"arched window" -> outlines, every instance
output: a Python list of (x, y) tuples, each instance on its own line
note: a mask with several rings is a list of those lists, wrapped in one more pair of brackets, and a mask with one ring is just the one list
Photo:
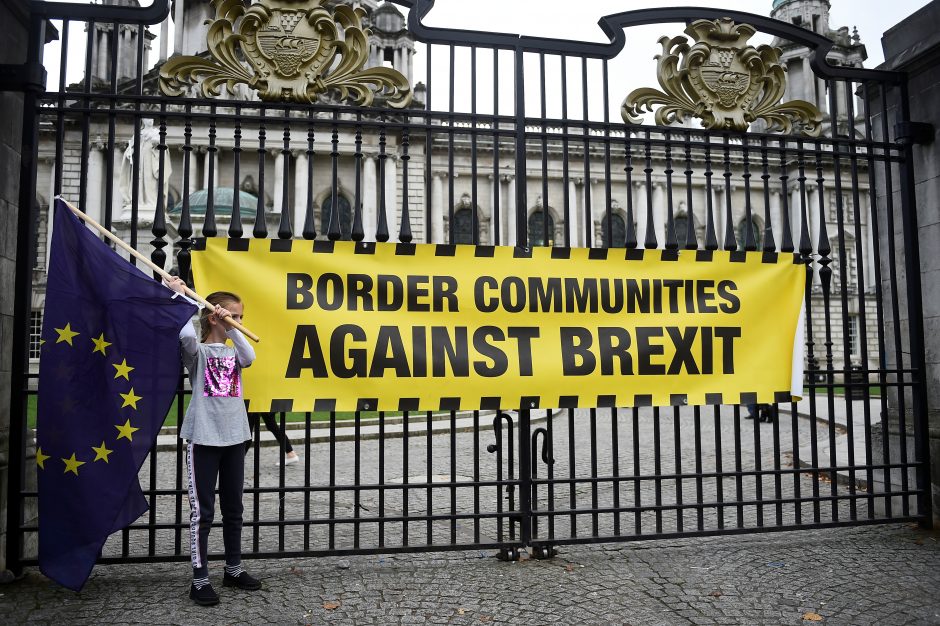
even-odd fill
[[(609, 221), (606, 215), (602, 221), (602, 234), (604, 241), (604, 246), (608, 248), (622, 248), (626, 247), (626, 228), (624, 219), (617, 213), (611, 213)], [(608, 242), (608, 231), (610, 234), (610, 239)], [(608, 221), (610, 227), (608, 230)]]
[[(338, 202), (338, 211), (339, 225), (341, 233), (340, 240), (350, 240), (352, 227), (352, 213), (350, 203), (344, 196), (340, 195)], [(321, 209), (321, 235), (327, 236), (329, 232), (333, 200), (332, 194), (323, 201)]]
[[(680, 249), (685, 248), (688, 238), (688, 234), (689, 218), (687, 214), (682, 214), (674, 217), (674, 225), (676, 240)], [(693, 238), (695, 237), (694, 230), (693, 232)]]
[[(537, 210), (531, 214), (528, 220), (528, 246), (531, 248), (541, 246), (554, 246), (554, 222), (551, 216), (541, 210)], [(547, 219), (547, 227), (548, 239), (545, 240), (546, 224)]]
[[(762, 230), (756, 219), (752, 218), (750, 223), (756, 248), (756, 250), (761, 250), (762, 246)], [(747, 220), (743, 220), (739, 223), (737, 231), (738, 249), (743, 250), (745, 249)]]
[(474, 244), (473, 227), (473, 217), (472, 210), (468, 208), (462, 208), (454, 211), (453, 222), (453, 244)]

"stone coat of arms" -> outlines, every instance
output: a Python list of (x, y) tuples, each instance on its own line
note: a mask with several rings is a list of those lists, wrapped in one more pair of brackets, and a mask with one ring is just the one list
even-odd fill
[(166, 95), (182, 95), (190, 84), (197, 84), (204, 97), (219, 96), (222, 84), (233, 92), (236, 85), (243, 84), (258, 91), (259, 97), (266, 101), (285, 101), (312, 104), (331, 92), (343, 100), (351, 98), (358, 104), (370, 106), (378, 93), (389, 107), (401, 108), (410, 104), (412, 93), (406, 77), (396, 70), (384, 67), (363, 68), (369, 56), (369, 30), (362, 27), (363, 9), (340, 4), (330, 9), (322, 6), (324, 0), (265, 0), (246, 8), (241, 0), (211, 0), (217, 16), (209, 22), (207, 37), (208, 58), (200, 56), (180, 56), (168, 60), (160, 69), (160, 88)]
[(622, 106), (622, 116), (627, 123), (640, 123), (642, 111), (653, 111), (654, 105), (661, 105), (654, 113), (655, 123), (662, 125), (684, 121), (686, 116), (700, 118), (705, 129), (746, 131), (754, 120), (763, 119), (771, 130), (790, 132), (795, 128), (808, 136), (817, 136), (821, 129), (822, 113), (812, 104), (801, 99), (781, 103), (786, 87), (785, 69), (780, 62), (780, 50), (767, 45), (755, 47), (746, 43), (757, 31), (749, 24), (735, 24), (729, 17), (716, 20), (697, 20), (684, 31), (696, 41), (690, 48), (685, 37), (661, 37), (662, 54), (656, 56), (658, 79), (663, 91), (650, 88), (636, 89), (628, 95)]

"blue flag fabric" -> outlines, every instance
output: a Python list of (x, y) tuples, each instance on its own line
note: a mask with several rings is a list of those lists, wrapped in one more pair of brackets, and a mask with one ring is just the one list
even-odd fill
[(184, 299), (173, 299), (171, 291), (122, 258), (82, 224), (60, 199), (56, 201), (43, 326), (38, 396), (37, 447), (39, 514), (39, 561), (41, 572), (61, 585), (77, 591), (84, 585), (108, 536), (132, 523), (149, 508), (138, 481), (138, 470), (152, 448), (173, 399), (180, 375), (179, 331), (197, 309)]

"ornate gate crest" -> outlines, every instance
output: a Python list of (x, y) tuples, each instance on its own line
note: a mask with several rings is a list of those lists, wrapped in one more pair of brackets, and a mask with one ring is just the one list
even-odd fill
[(201, 92), (205, 97), (218, 96), (221, 84), (233, 89), (239, 83), (258, 90), (261, 100), (312, 103), (333, 90), (342, 99), (353, 98), (357, 104), (370, 106), (377, 92), (386, 98), (386, 105), (397, 108), (407, 107), (413, 95), (406, 77), (395, 69), (381, 67), (362, 69), (369, 56), (369, 30), (362, 27), (363, 9), (341, 5), (329, 9), (321, 6), (325, 0), (263, 0), (247, 9), (241, 0), (211, 0), (217, 16), (209, 22), (207, 45), (210, 58), (183, 56), (168, 60), (160, 69), (160, 89), (167, 95), (181, 96), (187, 86), (201, 79)]
[(790, 133), (795, 125), (799, 131), (810, 136), (817, 136), (821, 129), (822, 114), (816, 106), (801, 99), (781, 103), (786, 87), (785, 69), (779, 62), (780, 50), (767, 45), (755, 47), (746, 43), (757, 31), (749, 24), (735, 24), (729, 17), (716, 20), (697, 20), (684, 30), (696, 43), (689, 47), (684, 36), (659, 38), (664, 53), (656, 56), (658, 80), (664, 91), (648, 88), (636, 89), (627, 96), (621, 108), (623, 119), (629, 124), (641, 123), (639, 115), (659, 104), (654, 117), (657, 124), (666, 125), (689, 116), (700, 118), (706, 130), (729, 129), (746, 132), (751, 122), (761, 118), (767, 122), (769, 129)]

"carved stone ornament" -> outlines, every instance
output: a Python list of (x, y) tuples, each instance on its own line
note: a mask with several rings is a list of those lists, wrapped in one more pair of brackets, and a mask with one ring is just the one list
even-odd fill
[(697, 20), (684, 31), (696, 41), (690, 48), (684, 36), (659, 38), (664, 53), (656, 56), (658, 81), (663, 89), (641, 88), (633, 91), (625, 99), (621, 109), (623, 119), (630, 124), (640, 124), (642, 111), (653, 111), (654, 105), (661, 105), (654, 113), (655, 122), (660, 125), (683, 122), (686, 116), (700, 118), (706, 129), (746, 131), (753, 120), (764, 119), (771, 131), (793, 132), (794, 128), (808, 136), (817, 136), (821, 129), (822, 114), (816, 106), (803, 100), (793, 100), (781, 104), (786, 85), (785, 69), (780, 63), (780, 50), (767, 45), (755, 47), (746, 43), (757, 31), (749, 24), (736, 24), (729, 17), (716, 20)]
[(311, 104), (331, 91), (343, 100), (350, 98), (364, 106), (371, 106), (377, 91), (389, 106), (402, 109), (411, 102), (412, 92), (406, 76), (393, 69), (384, 67), (362, 69), (368, 59), (370, 30), (362, 27), (363, 10), (345, 5), (323, 8), (324, 0), (265, 0), (246, 8), (241, 0), (211, 0), (216, 12), (215, 19), (208, 21), (207, 47), (210, 57), (182, 56), (169, 59), (160, 69), (160, 89), (166, 95), (179, 96), (185, 92), (187, 86), (201, 80), (201, 92), (205, 97), (218, 96), (223, 83), (232, 93), (239, 83), (257, 90), (261, 99), (267, 101), (284, 101)]

